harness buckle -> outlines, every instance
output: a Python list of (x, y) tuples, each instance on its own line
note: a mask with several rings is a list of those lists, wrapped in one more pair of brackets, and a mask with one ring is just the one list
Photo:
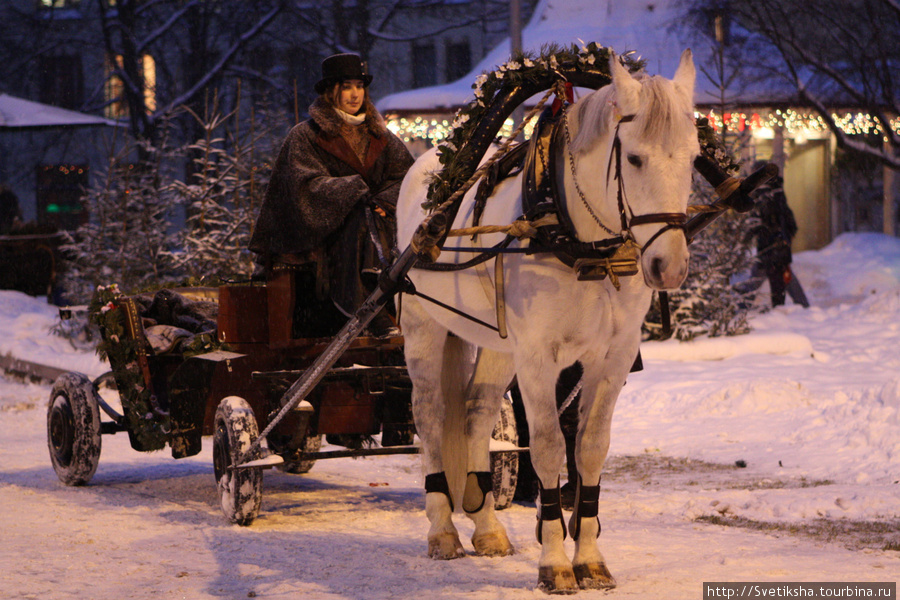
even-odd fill
[(619, 277), (633, 276), (638, 273), (638, 262), (640, 258), (640, 252), (636, 243), (630, 237), (620, 246), (616, 250), (611, 257), (603, 258), (582, 258), (576, 259), (574, 266), (579, 281), (593, 281), (605, 279), (608, 275), (616, 290), (620, 289)]

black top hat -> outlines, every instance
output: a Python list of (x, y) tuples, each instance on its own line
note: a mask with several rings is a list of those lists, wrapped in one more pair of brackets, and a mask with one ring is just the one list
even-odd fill
[(352, 53), (344, 53), (330, 56), (322, 62), (322, 79), (316, 83), (314, 89), (319, 95), (327, 90), (329, 86), (342, 81), (355, 79), (363, 81), (365, 87), (372, 82), (372, 76), (367, 71), (366, 63), (362, 61), (360, 56)]

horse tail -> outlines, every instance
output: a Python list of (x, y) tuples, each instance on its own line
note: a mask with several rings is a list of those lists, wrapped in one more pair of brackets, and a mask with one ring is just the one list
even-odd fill
[(443, 465), (454, 506), (458, 508), (462, 506), (462, 499), (467, 475), (468, 451), (466, 428), (467, 413), (465, 393), (473, 373), (476, 355), (474, 346), (451, 334), (446, 341), (443, 359), (441, 384), (445, 407), (442, 442), (442, 457)]

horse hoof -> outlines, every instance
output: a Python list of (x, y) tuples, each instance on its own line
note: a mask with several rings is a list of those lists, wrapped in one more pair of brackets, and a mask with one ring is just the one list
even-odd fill
[(491, 557), (515, 555), (515, 549), (504, 532), (492, 532), (472, 537), (472, 542), (477, 555)]
[(573, 570), (567, 567), (539, 566), (538, 584), (537, 588), (546, 593), (555, 595), (562, 594), (571, 594), (575, 593), (580, 589), (577, 583)]
[(449, 533), (442, 533), (430, 538), (428, 542), (428, 557), (437, 560), (451, 560), (465, 556), (465, 552), (457, 535)]
[(608, 569), (604, 563), (593, 563), (589, 564), (579, 564), (573, 565), (574, 575), (581, 589), (610, 589), (616, 587), (616, 582)]

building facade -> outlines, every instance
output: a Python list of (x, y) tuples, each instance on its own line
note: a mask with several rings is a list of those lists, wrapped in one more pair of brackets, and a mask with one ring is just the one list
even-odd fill
[[(176, 0), (148, 3), (131, 0), (9, 0), (0, 4), (0, 92), (54, 106), (106, 118), (119, 126), (94, 129), (44, 128), (39, 136), (0, 131), (5, 158), (0, 161), (0, 183), (17, 193), (25, 219), (69, 228), (89, 217), (85, 214), (61, 221), (49, 211), (48, 189), (67, 189), (70, 205), (129, 137), (155, 140), (165, 120), (176, 144), (192, 141), (204, 133), (193, 115), (240, 113), (245, 123), (267, 118), (273, 121), (272, 134), (281, 138), (292, 125), (306, 116), (323, 57), (346, 50), (363, 54), (375, 79), (370, 90), (374, 98), (410, 88), (440, 84), (460, 78), (508, 33), (509, 9), (507, 0), (408, 0), (401, 2), (351, 0), (294, 2), (283, 0), (214, 0), (190, 4)], [(524, 18), (529, 16), (535, 0), (522, 0)], [(54, 185), (45, 184), (51, 172)]]

